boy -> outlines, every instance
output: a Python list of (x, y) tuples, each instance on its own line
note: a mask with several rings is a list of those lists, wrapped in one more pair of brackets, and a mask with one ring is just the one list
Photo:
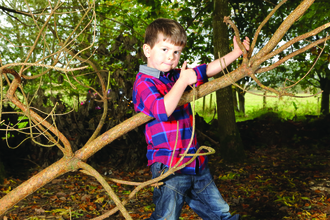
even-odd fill
[[(181, 52), (186, 43), (186, 33), (182, 26), (174, 20), (161, 18), (152, 22), (146, 29), (143, 51), (147, 59), (147, 65), (141, 65), (133, 87), (133, 100), (135, 111), (144, 113), (156, 119), (146, 123), (145, 132), (147, 144), (147, 150), (148, 166), (151, 166), (152, 177), (155, 178), (159, 176), (177, 163), (187, 147), (192, 135), (192, 111), (189, 103), (182, 106), (177, 106), (182, 95), (188, 86), (196, 83), (197, 86), (207, 81), (207, 78), (213, 76), (221, 71), (220, 61), (216, 60), (207, 65), (203, 64), (193, 69), (186, 69), (187, 64), (185, 61), (181, 69), (175, 69), (178, 64)], [(162, 180), (164, 185), (154, 189), (153, 201), (157, 207), (149, 219), (178, 220), (184, 201), (204, 220), (228, 219), (233, 220), (239, 219), (239, 215), (231, 216), (228, 205), (223, 199), (215, 184), (207, 166), (207, 156), (198, 156), (195, 161), (176, 173)], [(234, 50), (223, 57), (227, 66), (242, 54), (234, 37)], [(188, 153), (195, 153), (199, 147), (195, 134), (192, 144)], [(243, 43), (246, 49), (249, 50), (249, 40), (247, 37)], [(190, 158), (185, 158), (180, 165), (186, 163)], [(178, 138), (177, 137), (177, 126), (179, 127)]]

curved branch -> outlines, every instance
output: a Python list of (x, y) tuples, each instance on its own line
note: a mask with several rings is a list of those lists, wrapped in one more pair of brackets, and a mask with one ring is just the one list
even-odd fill
[[(24, 105), (15, 97), (9, 94), (7, 94), (7, 97), (19, 108), (26, 114), (30, 114), (30, 116), (38, 122), (38, 123), (35, 122), (39, 127), (39, 123), (41, 124), (47, 129), (51, 131), (54, 134), (59, 137), (59, 138), (62, 142), (65, 148), (65, 150), (63, 150), (62, 146), (60, 149), (62, 150), (65, 156), (69, 157), (73, 155), (72, 148), (71, 150), (71, 145), (67, 138), (55, 127), (45, 120), (32, 110), (31, 109), (27, 109), (25, 105)], [(57, 143), (56, 140), (55, 143)]]
[(0, 68), (0, 76), (1, 74), (1, 73), (6, 74), (10, 74), (14, 76), (14, 78), (18, 81), (16, 82), (20, 84), (21, 82), (21, 78), (17, 72), (15, 70), (7, 68)]
[(118, 208), (121, 212), (125, 219), (132, 220), (131, 216), (129, 214), (124, 206), (118, 197), (107, 182), (106, 181), (95, 169), (86, 163), (81, 161), (80, 161), (76, 164), (81, 168), (88, 172), (86, 173), (96, 178), (99, 182), (104, 188), (111, 198), (115, 203)]
[(243, 57), (247, 57), (247, 52), (244, 46), (241, 41), (239, 31), (237, 27), (234, 23), (234, 22), (229, 19), (230, 18), (226, 16), (225, 15), (224, 20), (225, 23), (230, 25), (234, 30), (236, 38), (236, 40), (240, 48), (243, 52)]
[(306, 74), (303, 77), (293, 84), (289, 86), (284, 87), (284, 89), (290, 88), (296, 85), (308, 75), (314, 67), (321, 56), (325, 48), (326, 44), (326, 43), (328, 36), (327, 36), (325, 40), (324, 46), (323, 47), (318, 55), (318, 57), (314, 60), (313, 64)]
[[(72, 153), (70, 145), (71, 144), (67, 145), (64, 143), (69, 143), (63, 134), (55, 127), (46, 121), (47, 117), (44, 119), (42, 118), (28, 107), (23, 105), (14, 95), (15, 92), (21, 81), (21, 79), (16, 71), (11, 69), (4, 68), (4, 65), (1, 69), (0, 67), (0, 72), (12, 74), (15, 78), (10, 88), (7, 93), (7, 97), (18, 107), (23, 111), (25, 115), (33, 116), (32, 117), (32, 119), (36, 125), (37, 126), (52, 140), (54, 144), (56, 144), (63, 153), (63, 154), (68, 156), (73, 154)], [(47, 131), (48, 129), (52, 131), (55, 135), (62, 139), (63, 144), (65, 144), (65, 148), (59, 145), (58, 141), (55, 140)], [(41, 124), (47, 128), (45, 130), (41, 125)], [(23, 90), (23, 94), (24, 96), (24, 92)], [(31, 130), (31, 134), (32, 136), (32, 132)], [(32, 127), (29, 128), (32, 129)], [(38, 116), (37, 118), (35, 117)]]
[[(7, 96), (9, 100), (19, 108), (21, 109), (24, 114), (29, 115), (34, 119), (43, 125), (43, 126), (51, 131), (56, 135), (57, 135), (64, 145), (65, 147), (65, 151), (63, 151), (64, 155), (67, 156), (71, 156), (73, 155), (70, 143), (69, 142), (65, 136), (55, 127), (45, 120), (32, 110), (19, 101), (17, 97), (15, 96), (15, 92), (17, 88), (20, 84), (19, 84), (17, 79), (15, 78), (12, 82), (7, 92)], [(6, 65), (0, 68), (0, 73), (4, 68)]]
[(280, 2), (269, 14), (259, 26), (255, 34), (252, 42), (250, 51), (249, 52), (249, 57), (251, 57), (253, 51), (257, 41), (257, 39), (263, 26), (267, 23), (272, 16), (283, 4), (287, 2), (287, 0), (284, 0)]
[[(99, 134), (105, 122), (106, 116), (107, 116), (108, 106), (107, 96), (108, 88), (107, 88), (103, 79), (100, 73), (101, 72), (100, 69), (97, 64), (93, 62), (89, 59), (85, 59), (79, 56), (72, 51), (66, 48), (65, 47), (65, 51), (72, 56), (73, 56), (77, 59), (83, 62), (85, 62), (92, 66), (92, 67), (95, 71), (100, 81), (101, 86), (103, 94), (101, 95), (100, 96), (103, 101), (104, 106), (103, 111), (103, 113), (100, 121), (96, 129), (93, 134), (89, 139), (87, 143), (88, 143), (96, 138)], [(107, 79), (110, 80), (110, 77)]]

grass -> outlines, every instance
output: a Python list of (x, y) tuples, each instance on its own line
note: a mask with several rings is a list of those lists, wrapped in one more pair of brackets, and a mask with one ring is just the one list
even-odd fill
[[(243, 113), (236, 112), (236, 122), (243, 121), (253, 119), (261, 115), (271, 111), (277, 113), (281, 118), (286, 119), (291, 119), (295, 118), (298, 119), (302, 119), (307, 115), (319, 115), (320, 103), (321, 95), (309, 98), (310, 94), (302, 93), (296, 95), (301, 96), (305, 96), (304, 98), (286, 97), (282, 97), (281, 99), (272, 97), (266, 97), (266, 104), (263, 108), (263, 98), (262, 93), (257, 91), (258, 96), (250, 93), (245, 94), (245, 115), (241, 114)], [(211, 93), (205, 97), (205, 107), (203, 111), (203, 98), (196, 100), (196, 111), (200, 116), (204, 117), (205, 121), (208, 122), (217, 117), (216, 110), (216, 97), (215, 93)]]

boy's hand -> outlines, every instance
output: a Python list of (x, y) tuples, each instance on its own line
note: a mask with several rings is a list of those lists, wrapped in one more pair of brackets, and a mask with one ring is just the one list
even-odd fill
[(182, 66), (180, 75), (179, 79), (186, 83), (187, 87), (189, 85), (191, 85), (197, 82), (197, 78), (196, 73), (193, 69), (189, 69), (185, 68), (187, 67), (187, 61), (185, 61)]
[[(248, 37), (245, 37), (244, 41), (243, 39), (243, 45), (248, 52), (250, 48), (250, 39)], [(233, 41), (234, 47), (234, 51), (239, 51), (240, 53), (240, 55), (244, 52), (240, 49), (236, 40), (236, 36), (234, 36)]]
[(193, 69), (187, 69), (187, 63), (186, 60), (182, 66), (181, 71), (179, 78), (175, 83), (168, 93), (164, 96), (164, 104), (167, 116), (169, 117), (173, 113), (177, 106), (180, 100), (182, 95), (187, 87), (189, 85), (193, 84), (197, 82), (197, 78), (196, 73)]

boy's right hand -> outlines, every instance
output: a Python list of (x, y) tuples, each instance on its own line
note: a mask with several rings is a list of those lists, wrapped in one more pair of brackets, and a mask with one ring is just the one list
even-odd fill
[(187, 87), (189, 85), (191, 85), (197, 82), (197, 78), (196, 73), (193, 69), (187, 69), (187, 61), (184, 61), (184, 62), (181, 69), (179, 80), (181, 80), (186, 83)]
[(186, 87), (193, 84), (197, 82), (197, 77), (196, 72), (192, 69), (187, 69), (187, 63), (186, 60), (182, 66), (179, 78), (175, 83), (168, 93), (164, 96), (164, 104), (167, 116), (169, 117), (173, 113), (177, 106), (180, 100), (182, 95), (185, 91)]

